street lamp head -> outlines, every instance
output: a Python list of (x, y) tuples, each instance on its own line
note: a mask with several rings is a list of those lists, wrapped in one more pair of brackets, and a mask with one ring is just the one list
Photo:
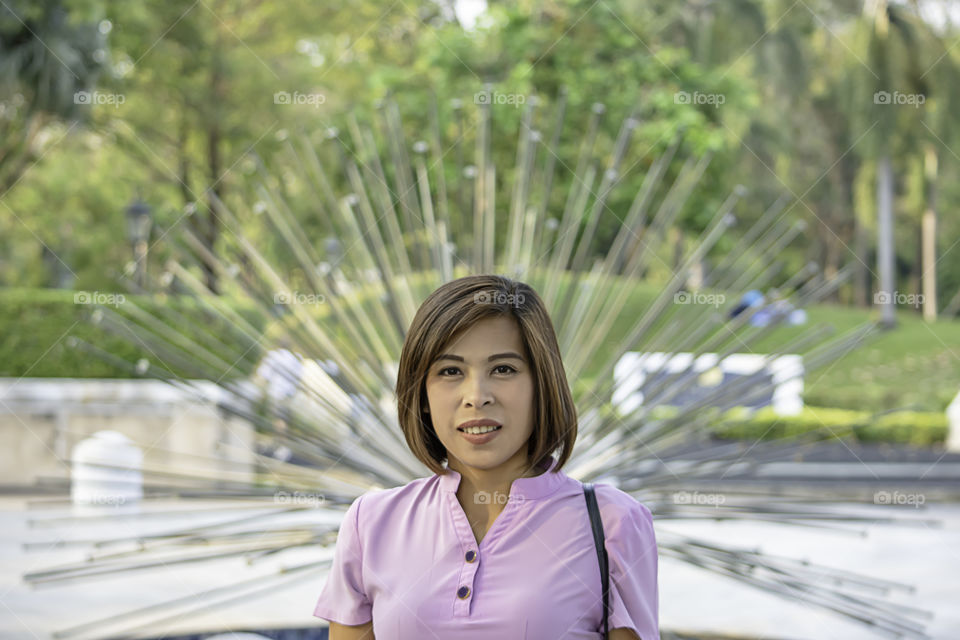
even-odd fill
[(151, 208), (141, 200), (137, 199), (130, 204), (126, 210), (126, 214), (128, 238), (131, 244), (134, 245), (148, 240), (151, 226)]

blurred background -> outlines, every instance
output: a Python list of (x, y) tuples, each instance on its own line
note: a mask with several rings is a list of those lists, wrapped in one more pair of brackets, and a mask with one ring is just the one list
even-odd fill
[[(697, 2), (363, 3), (342, 7), (290, 2), (5, 2), (2, 13), (3, 149), (0, 158), (0, 280), (5, 320), (0, 367), (5, 376), (112, 376), (103, 362), (69, 358), (53, 345), (74, 320), (75, 305), (57, 305), (62, 290), (108, 291), (133, 260), (147, 273), (157, 272), (171, 253), (166, 240), (179, 225), (191, 225), (214, 251), (222, 233), (204, 195), (209, 187), (222, 200), (245, 197), (243, 186), (254, 169), (244, 153), (253, 150), (264, 157), (281, 148), (286, 134), (304, 127), (320, 131), (346, 110), (371, 111), (373, 102), (391, 93), (411, 112), (428, 104), (425, 89), (470, 102), (486, 81), (505, 93), (551, 96), (567, 86), (570, 111), (601, 101), (612, 114), (611, 131), (637, 100), (657, 110), (635, 133), (643, 146), (663, 150), (670, 133), (683, 126), (692, 145), (714, 156), (667, 240), (679, 256), (732, 186), (743, 184), (751, 193), (738, 215), (757, 217), (784, 193), (790, 198), (785, 215), (807, 222), (802, 239), (784, 250), (784, 278), (812, 260), (828, 276), (849, 265), (855, 273), (827, 301), (838, 322), (862, 316), (886, 295), (896, 307), (901, 329), (879, 343), (881, 353), (865, 350), (836, 367), (808, 392), (822, 406), (890, 408), (910, 404), (927, 411), (943, 411), (956, 391), (960, 362), (948, 348), (960, 342), (951, 321), (960, 309), (960, 262), (957, 258), (957, 102), (959, 98), (954, 2)], [(140, 231), (128, 221), (135, 206), (146, 208), (146, 256), (136, 254)], [(594, 251), (609, 245), (619, 221), (611, 215), (599, 221)], [(28, 333), (16, 330), (23, 313), (46, 306)], [(494, 140), (494, 153), (514, 146), (515, 141)], [(307, 232), (322, 228), (322, 221), (304, 219)], [(889, 236), (880, 235), (879, 223), (890, 224)], [(885, 268), (891, 284), (880, 287)]]
[[(825, 322), (840, 333), (874, 322), (878, 332), (802, 382), (797, 406), (777, 414), (757, 413), (711, 435), (742, 443), (829, 430), (816, 453), (779, 461), (799, 464), (766, 483), (788, 488), (814, 477), (851, 488), (832, 497), (905, 507), (915, 517), (926, 508), (946, 529), (922, 519), (898, 533), (878, 533), (870, 547), (802, 533), (776, 538), (773, 551), (844, 563), (852, 570), (885, 567), (885, 576), (919, 586), (906, 605), (936, 611), (930, 637), (948, 638), (960, 620), (950, 617), (948, 567), (958, 568), (960, 444), (960, 2), (927, 0), (719, 0), (393, 1), (337, 3), (256, 0), (0, 0), (0, 437), (4, 445), (1, 636), (52, 638), (47, 603), (21, 578), (44, 563), (23, 551), (35, 533), (28, 506), (60, 489), (75, 445), (108, 423), (92, 406), (127, 405), (111, 428), (148, 443), (171, 436), (150, 406), (180, 406), (159, 386), (144, 392), (121, 386), (143, 372), (124, 365), (158, 359), (147, 344), (89, 321), (92, 305), (171, 305), (184, 314), (178, 330), (190, 335), (190, 305), (172, 299), (188, 291), (168, 274), (184, 256), (183, 230), (191, 233), (190, 254), (225, 256), (229, 233), (217, 203), (253, 212), (242, 224), (265, 261), (288, 273), (297, 267), (288, 243), (263, 222), (266, 198), (254, 181), (267, 180), (293, 202), (289, 216), (334, 269), (345, 248), (323, 208), (312, 204), (287, 155), (296, 142), (331, 140), (396, 103), (414, 140), (438, 107), (445, 140), (479, 127), (473, 110), (491, 103), (500, 129), (487, 143), (501, 181), (517, 164), (517, 139), (531, 95), (552, 109), (562, 102), (578, 124), (551, 141), (558, 177), (537, 196), (555, 229), (577, 180), (587, 113), (607, 114), (592, 133), (608, 147), (593, 158), (603, 172), (625, 117), (635, 117), (626, 165), (639, 167), (608, 195), (610, 214), (599, 217), (579, 255), (586, 266), (609, 255), (646, 170), (682, 135), (685, 154), (708, 159), (675, 217), (650, 249), (657, 259), (644, 269), (628, 314), (636, 317), (666, 288), (735, 188), (737, 223), (719, 238), (687, 281), (688, 289), (744, 242), (769, 211), (797, 228), (797, 236), (777, 249), (768, 291), (733, 278), (734, 287), (692, 303), (762, 311), (778, 300), (776, 289), (806, 271), (834, 284), (787, 323), (799, 328)], [(798, 609), (791, 613), (678, 569), (663, 579), (662, 626), (699, 637), (880, 637)], [(208, 450), (212, 441), (231, 441), (234, 452), (219, 459), (224, 468), (260, 455), (294, 459), (240, 426), (242, 417), (197, 411), (169, 451)], [(319, 581), (299, 585), (297, 604), (261, 601), (264, 610), (298, 616), (300, 625), (254, 616), (242, 626), (277, 638), (281, 627), (306, 629)], [(473, 237), (475, 196), (457, 188), (445, 213), (452, 237)], [(198, 375), (189, 361), (166, 360), (168, 371), (190, 378), (269, 378), (259, 357), (221, 369), (221, 377)], [(439, 149), (452, 186), (479, 161), (471, 145)], [(229, 299), (232, 285), (207, 260), (187, 269), (209, 294)], [(79, 623), (98, 602), (79, 591), (63, 601)], [(729, 524), (720, 536), (770, 542), (770, 531)], [(186, 638), (191, 630), (238, 629), (229, 617), (178, 630)], [(604, 374), (586, 367), (573, 384), (587, 390)], [(512, 191), (498, 186), (493, 207), (506, 217)], [(279, 336), (278, 326), (244, 314), (263, 335)], [(111, 357), (93, 357), (69, 338), (96, 345)], [(175, 583), (140, 587), (150, 594), (177, 592)], [(758, 343), (754, 351), (774, 351), (782, 337)], [(163, 462), (183, 469), (186, 458), (170, 452)], [(679, 159), (665, 166), (668, 177), (683, 173)], [(82, 419), (56, 409), (85, 405)], [(695, 494), (674, 495), (674, 502), (696, 503)]]

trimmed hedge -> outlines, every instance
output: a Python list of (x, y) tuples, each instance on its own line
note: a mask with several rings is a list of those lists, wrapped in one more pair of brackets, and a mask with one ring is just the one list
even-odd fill
[(749, 417), (744, 417), (742, 411), (730, 410), (712, 431), (714, 435), (723, 439), (768, 440), (791, 437), (812, 433), (820, 433), (824, 439), (848, 439), (863, 443), (880, 442), (927, 446), (945, 443), (949, 427), (946, 414), (933, 412), (897, 411), (871, 418), (871, 412), (806, 406), (800, 414), (793, 416), (779, 416), (770, 408), (761, 409)]
[[(194, 372), (179, 366), (170, 359), (160, 358), (134, 339), (118, 335), (91, 321), (95, 305), (75, 303), (77, 291), (56, 289), (26, 289), (0, 288), (0, 326), (5, 328), (0, 334), (0, 377), (130, 378), (132, 374), (128, 369), (83, 350), (71, 347), (69, 338), (74, 337), (96, 346), (125, 361), (135, 363), (142, 357), (180, 376), (193, 377)], [(211, 345), (214, 349), (232, 364), (246, 347), (228, 323), (205, 311), (194, 298), (186, 296), (142, 296), (123, 293), (125, 304), (104, 306), (124, 315), (134, 305), (150, 313), (182, 314), (188, 321), (176, 326), (177, 332), (195, 341)], [(232, 305), (233, 309), (261, 333), (264, 325), (262, 314), (241, 305)], [(225, 378), (243, 377), (246, 360), (240, 360), (236, 370), (226, 371)], [(98, 292), (102, 296), (114, 295)]]

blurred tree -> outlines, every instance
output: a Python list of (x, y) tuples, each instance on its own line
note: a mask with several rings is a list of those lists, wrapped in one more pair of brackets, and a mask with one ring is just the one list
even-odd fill
[[(421, 89), (425, 84), (435, 88), (439, 95), (473, 103), (487, 82), (493, 87), (491, 152), (498, 167), (515, 167), (514, 144), (508, 138), (524, 134), (527, 126), (541, 134), (536, 159), (539, 171), (556, 171), (550, 202), (539, 204), (558, 218), (571, 188), (580, 189), (588, 166), (597, 169), (596, 183), (587, 186), (588, 208), (600, 199), (605, 171), (612, 166), (610, 157), (587, 148), (583, 166), (567, 166), (556, 158), (578, 158), (593, 104), (600, 110), (596, 148), (610, 148), (624, 118), (632, 114), (639, 121), (618, 170), (596, 224), (596, 234), (586, 256), (604, 255), (622, 226), (622, 215), (628, 210), (653, 159), (681, 139), (686, 153), (712, 155), (712, 160), (678, 222), (689, 235), (698, 234), (733, 186), (728, 173), (738, 137), (748, 128), (750, 111), (757, 106), (754, 83), (736, 71), (722, 78), (692, 60), (684, 48), (659, 41), (651, 26), (656, 18), (655, 6), (618, 1), (599, 3), (579, 0), (527, 1), (492, 2), (476, 28), (466, 32), (454, 23), (437, 29), (420, 40), (416, 58), (408, 65), (385, 63), (375, 69), (371, 82), (390, 92), (413, 113), (430, 114), (429, 98)], [(562, 93), (567, 117), (583, 124), (566, 128), (565, 135), (555, 141), (550, 139)], [(478, 123), (470, 120), (463, 128), (464, 142), (450, 147), (456, 153), (472, 153), (473, 135)], [(509, 102), (518, 95), (539, 97), (529, 125), (523, 124), (527, 105)], [(470, 234), (472, 211), (460, 206), (453, 226)], [(497, 188), (497, 210), (509, 210), (511, 193)], [(676, 177), (680, 163), (668, 168), (667, 181)], [(673, 233), (673, 240), (679, 250), (685, 234)], [(461, 177), (450, 173), (447, 181), (456, 185)], [(672, 251), (661, 265), (669, 270)], [(698, 103), (689, 96), (710, 98)], [(506, 233), (505, 225), (498, 225), (497, 233)], [(532, 193), (531, 203), (543, 194)]]
[[(862, 62), (856, 69), (854, 116), (875, 123), (864, 147), (875, 168), (876, 182), (878, 294), (875, 301), (880, 308), (883, 326), (894, 327), (898, 291), (896, 283), (898, 247), (895, 243), (895, 208), (896, 171), (906, 172), (905, 162), (896, 163), (895, 159), (923, 158), (925, 182), (922, 199), (927, 203), (915, 208), (927, 211), (920, 217), (920, 246), (935, 254), (935, 207), (938, 158), (935, 142), (954, 136), (951, 123), (960, 107), (957, 90), (960, 79), (944, 45), (931, 26), (920, 17), (918, 7), (890, 3), (886, 0), (864, 0), (861, 20), (857, 24)], [(931, 267), (927, 286), (932, 290), (936, 261), (931, 254), (925, 261)], [(936, 297), (933, 293), (924, 314), (929, 318), (935, 315)], [(913, 261), (922, 272), (922, 254)]]
[[(11, 0), (0, 5), (0, 204), (3, 210), (0, 238), (0, 280), (7, 271), (19, 282), (58, 287), (73, 285), (75, 275), (65, 244), (71, 234), (69, 226), (61, 227), (58, 220), (44, 217), (42, 225), (34, 224), (33, 211), (12, 207), (8, 197), (30, 168), (36, 166), (49, 150), (68, 136), (85, 113), (94, 87), (107, 59), (104, 30), (91, 3), (82, 1), (44, 0), (29, 3)], [(25, 226), (30, 230), (35, 262), (31, 272), (22, 268), (30, 260), (19, 251), (12, 228)], [(34, 241), (42, 235), (48, 241), (39, 248)]]
[[(930, 94), (925, 96), (918, 133), (919, 143), (918, 155), (922, 164), (922, 204), (917, 208), (922, 212), (919, 218), (920, 240), (917, 258), (914, 262), (917, 284), (916, 289), (923, 294), (922, 302), (923, 316), (929, 322), (934, 321), (938, 313), (938, 225), (942, 155), (943, 148), (949, 151), (958, 141), (957, 115), (960, 111), (960, 69), (951, 54), (952, 45), (948, 45), (943, 36), (934, 26), (926, 25), (921, 32), (922, 44), (922, 77), (928, 77)], [(918, 1), (914, 0), (911, 6), (915, 14), (920, 15), (921, 8)], [(953, 222), (960, 221), (956, 215)]]
[(42, 132), (45, 126), (56, 119), (73, 119), (80, 116), (84, 108), (83, 92), (88, 92), (95, 84), (102, 70), (107, 53), (104, 35), (97, 21), (87, 21), (87, 3), (69, 2), (65, 0), (43, 0), (26, 2), (10, 0), (0, 6), (0, 194), (5, 194), (19, 179), (27, 168), (42, 155)]
[[(246, 155), (255, 149), (264, 155), (284, 147), (288, 129), (326, 130), (328, 113), (342, 111), (361, 96), (371, 68), (387, 60), (401, 64), (407, 51), (435, 19), (443, 22), (444, 7), (437, 5), (411, 11), (402, 5), (385, 9), (377, 3), (361, 2), (343, 12), (342, 7), (303, 0), (279, 3), (260, 0), (215, 0), (199, 3), (187, 0), (146, 3), (109, 3), (108, 14), (117, 28), (111, 44), (119, 69), (118, 88), (129, 97), (121, 118), (104, 111), (98, 125), (115, 137), (116, 143), (136, 161), (152, 168), (156, 179), (177, 187), (182, 214), (169, 221), (164, 236), (185, 218), (191, 232), (215, 255), (225, 229), (213, 203), (253, 195), (243, 191), (245, 179), (234, 177), (237, 170), (253, 172), (255, 165)], [(208, 288), (216, 293), (220, 288), (216, 275), (208, 268), (203, 275)], [(316, 207), (301, 214), (317, 216)]]
[[(593, 2), (580, 0), (494, 1), (474, 29), (463, 30), (449, 1), (390, 5), (360, 1), (349, 10), (298, 0), (291, 3), (239, 0), (107, 3), (102, 0), (62, 0), (71, 17), (65, 24), (95, 24), (100, 38), (110, 35), (110, 55), (102, 58), (101, 90), (125, 97), (123, 105), (80, 105), (76, 117), (92, 116), (92, 139), (60, 144), (61, 128), (39, 125), (32, 144), (39, 158), (44, 138), (57, 143), (57, 151), (18, 185), (17, 220), (0, 222), (4, 243), (12, 244), (11, 227), (31, 246), (39, 236), (57, 256), (76, 244), (70, 267), (82, 283), (98, 282), (96, 260), (102, 276), (120, 258), (117, 217), (139, 186), (145, 186), (159, 222), (150, 255), (165, 256), (177, 225), (185, 223), (209, 251), (232, 239), (210, 205), (217, 197), (232, 206), (242, 200), (258, 212), (265, 206), (250, 177), (262, 157), (288, 153), (308, 138), (330, 155), (356, 143), (345, 114), (370, 115), (377, 99), (391, 93), (408, 113), (423, 114), (420, 122), (406, 122), (410, 142), (424, 136), (435, 120), (446, 124), (441, 138), (462, 161), (442, 165), (451, 193), (453, 228), (471, 234), (473, 210), (462, 168), (473, 160), (474, 111), (440, 101), (436, 115), (430, 93), (471, 103), (487, 81), (500, 93), (541, 97), (529, 126), (543, 135), (535, 167), (574, 187), (585, 166), (599, 169), (588, 195), (595, 202), (609, 156), (588, 149), (583, 167), (564, 166), (557, 158), (578, 156), (582, 132), (569, 127), (556, 142), (550, 138), (559, 95), (566, 88), (567, 117), (585, 121), (593, 103), (603, 103), (596, 149), (608, 148), (624, 116), (634, 112), (640, 117), (621, 170), (600, 214), (591, 255), (608, 247), (622, 223), (613, 213), (627, 209), (652, 158), (682, 137), (686, 151), (712, 154), (712, 161), (661, 254), (663, 271), (736, 183), (748, 184), (753, 195), (735, 213), (747, 223), (786, 190), (796, 197), (783, 215), (811, 219), (809, 243), (778, 255), (789, 271), (814, 258), (826, 273), (837, 272), (851, 257), (860, 268), (853, 300), (867, 300), (872, 247), (874, 189), (863, 190), (877, 173), (874, 116), (894, 116), (887, 133), (895, 170), (903, 175), (922, 158), (929, 168), (926, 188), (899, 186), (897, 237), (924, 229), (925, 243), (898, 243), (896, 254), (902, 269), (932, 287), (931, 259), (951, 292), (960, 284), (960, 268), (932, 254), (933, 220), (956, 230), (952, 217), (937, 221), (932, 202), (948, 212), (959, 195), (945, 176), (954, 174), (950, 129), (958, 111), (948, 96), (960, 83), (950, 81), (958, 50), (949, 46), (952, 29), (934, 40), (927, 25), (916, 24), (910, 51), (896, 23), (890, 51), (892, 76), (904, 92), (911, 72), (930, 90), (923, 108), (873, 112), (876, 84), (868, 52), (873, 25), (863, 17), (862, 0), (811, 0), (800, 5), (784, 0)], [(311, 239), (328, 236), (333, 211), (294, 174), (271, 177)], [(498, 167), (515, 168), (504, 135), (516, 137), (524, 125), (524, 105), (494, 105), (493, 153)], [(28, 94), (3, 93), (4, 135), (25, 134), (31, 129), (8, 118), (25, 118)], [(83, 235), (41, 232), (56, 221), (54, 209), (76, 229), (106, 218), (108, 232)], [(1, 274), (41, 268), (39, 248), (35, 257), (4, 251)], [(548, 203), (532, 192), (528, 200), (557, 216), (570, 189), (554, 189)], [(724, 104), (684, 104), (681, 95), (723, 95)], [(244, 221), (246, 233), (258, 234), (270, 224), (266, 215)], [(5, 50), (18, 23), (8, 11), (2, 24)], [(284, 265), (283, 246), (272, 242), (267, 257)], [(25, 17), (59, 3), (48, 0), (22, 10)], [(498, 210), (504, 210), (512, 194), (498, 189)], [(892, 12), (914, 22), (909, 7), (898, 4)], [(385, 176), (393, 185), (392, 162), (384, 157)], [(277, 93), (306, 99), (278, 102)], [(393, 193), (394, 207), (410, 194)], [(209, 286), (217, 291), (216, 277), (205, 273)], [(914, 244), (928, 248), (915, 259)], [(43, 46), (36, 53), (56, 61)]]
[[(847, 23), (853, 15), (851, 2), (812, 2), (802, 5), (784, 0), (737, 0), (733, 2), (700, 1), (679, 3), (659, 2), (664, 37), (689, 48), (711, 73), (724, 77), (736, 71), (757, 81), (760, 106), (752, 112), (750, 125), (740, 140), (743, 148), (734, 179), (747, 184), (769, 203), (786, 191), (794, 200), (781, 214), (810, 219), (808, 228), (812, 231), (807, 251), (829, 278), (838, 272), (852, 236), (854, 207), (850, 180), (861, 160), (848, 152), (856, 137), (843, 110), (842, 60), (849, 55), (822, 25)], [(787, 273), (803, 266), (809, 259), (794, 255)]]

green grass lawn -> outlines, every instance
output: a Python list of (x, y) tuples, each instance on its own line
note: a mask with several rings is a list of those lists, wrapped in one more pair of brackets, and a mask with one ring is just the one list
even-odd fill
[[(897, 327), (868, 338), (865, 343), (817, 371), (811, 372), (807, 377), (805, 398), (810, 405), (882, 410), (908, 406), (922, 411), (943, 411), (960, 390), (960, 320), (942, 320), (929, 324), (913, 311), (899, 310)], [(879, 314), (875, 311), (832, 306), (817, 306), (808, 310), (812, 322), (828, 322), (840, 332), (864, 322), (877, 319)]]

